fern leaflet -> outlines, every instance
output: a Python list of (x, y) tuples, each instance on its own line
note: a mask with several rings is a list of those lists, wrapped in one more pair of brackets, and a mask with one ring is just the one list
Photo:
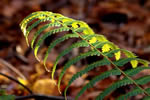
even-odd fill
[(57, 57), (52, 70), (52, 79), (54, 79), (54, 73), (56, 69), (57, 64), (60, 58), (69, 53), (73, 48), (84, 47), (88, 47), (90, 45), (83, 40), (78, 42), (74, 44), (73, 44), (69, 47), (67, 48), (58, 55), (60, 56)]

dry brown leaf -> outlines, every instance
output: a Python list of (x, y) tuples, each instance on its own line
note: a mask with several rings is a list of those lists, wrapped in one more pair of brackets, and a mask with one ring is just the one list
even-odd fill
[(77, 68), (76, 70), (75, 66), (72, 65), (67, 71), (65, 75), (64, 74), (63, 82), (66, 86), (67, 85), (72, 76), (77, 72)]
[(58, 95), (59, 94), (56, 84), (55, 85), (56, 81), (54, 80), (52, 80), (48, 78), (44, 78), (46, 79), (41, 79), (36, 81), (33, 86), (33, 89), (34, 93), (42, 94), (49, 95)]

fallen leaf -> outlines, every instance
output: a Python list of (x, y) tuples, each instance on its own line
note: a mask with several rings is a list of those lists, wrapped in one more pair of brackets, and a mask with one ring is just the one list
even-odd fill
[(56, 81), (54, 80), (52, 80), (48, 78), (44, 78), (46, 79), (41, 79), (36, 81), (33, 86), (33, 89), (34, 93), (42, 94), (49, 95), (58, 95), (59, 94), (56, 84), (55, 85)]

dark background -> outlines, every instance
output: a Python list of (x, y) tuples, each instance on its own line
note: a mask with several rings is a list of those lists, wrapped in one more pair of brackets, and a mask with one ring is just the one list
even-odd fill
[[(49, 73), (45, 72), (42, 64), (38, 62), (34, 57), (33, 52), (26, 44), (24, 37), (20, 29), (19, 24), (27, 15), (33, 12), (38, 11), (49, 11), (62, 14), (68, 17), (85, 21), (96, 33), (105, 35), (108, 39), (113, 42), (121, 48), (124, 48), (133, 52), (143, 59), (150, 60), (150, 0), (0, 0), (0, 60), (0, 72), (2, 72), (12, 76), (17, 77), (16, 73), (12, 72), (7, 66), (4, 61), (10, 64), (16, 68), (26, 77), (29, 84), (28, 85), (31, 89), (37, 93), (49, 94), (54, 95), (61, 95), (57, 92), (53, 91), (58, 89), (55, 87), (49, 92), (40, 92), (34, 88), (37, 81), (41, 79), (46, 83), (48, 79), (48, 85), (52, 83), (49, 78)], [(110, 78), (98, 83), (93, 88), (88, 90), (81, 98), (86, 98), (83, 100), (92, 100), (96, 96), (106, 87), (112, 82), (118, 78), (116, 77), (112, 77)], [(0, 88), (6, 89), (7, 93), (10, 94), (20, 95), (24, 95), (29, 94), (25, 90), (21, 88), (16, 84), (14, 82), (10, 81), (3, 77), (0, 77)], [(81, 87), (88, 81), (87, 77), (91, 76), (95, 76), (97, 74), (94, 72), (90, 72), (88, 75), (78, 80), (79, 84), (78, 85), (74, 84), (70, 89), (68, 95), (75, 96)], [(60, 49), (56, 47), (50, 55), (48, 65), (52, 67), (52, 65), (56, 57), (59, 53)], [(62, 90), (66, 85), (65, 81), (79, 70), (76, 66), (72, 66), (69, 70), (66, 76), (67, 77), (62, 85)], [(107, 97), (111, 100), (116, 96), (123, 90), (119, 90)], [(39, 56), (42, 56), (44, 51), (46, 47), (44, 46), (40, 51)], [(64, 57), (60, 63), (63, 63), (67, 58)], [(57, 71), (60, 74), (61, 65)], [(127, 86), (123, 92), (129, 90)], [(138, 100), (139, 97), (137, 96), (133, 99)], [(69, 42), (66, 42), (65, 46), (69, 45)], [(142, 73), (144, 74), (150, 73), (146, 71)], [(109, 69), (108, 66), (102, 70)], [(79, 52), (75, 52), (71, 54), (78, 53)], [(47, 41), (43, 44), (46, 45)], [(99, 68), (97, 72), (99, 74)], [(85, 65), (79, 64), (81, 66)], [(106, 84), (104, 86), (103, 82)], [(57, 74), (56, 75), (57, 80)]]

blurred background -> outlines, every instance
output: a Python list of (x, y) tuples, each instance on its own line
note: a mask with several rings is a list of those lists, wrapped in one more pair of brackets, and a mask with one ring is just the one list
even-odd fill
[[(34, 93), (39, 93), (47, 95), (53, 95), (58, 96), (62, 95), (58, 93), (57, 88), (53, 83), (55, 82), (50, 79), (50, 74), (46, 72), (42, 64), (38, 62), (35, 58), (32, 50), (27, 46), (23, 35), (20, 29), (19, 24), (27, 15), (33, 12), (38, 11), (49, 11), (62, 14), (68, 17), (85, 21), (96, 33), (105, 35), (108, 39), (113, 42), (121, 48), (124, 48), (133, 52), (139, 56), (139, 57), (150, 61), (150, 0), (0, 0), (0, 72), (15, 77), (17, 80), (20, 76), (14, 72), (14, 68), (18, 70), (22, 74), (24, 79), (21, 79), (27, 86), (31, 88)], [(5, 89), (8, 94), (22, 95), (27, 95), (28, 93), (27, 91), (19, 86), (14, 82), (0, 75), (0, 89)], [(92, 100), (105, 88), (117, 79), (117, 77), (112, 77), (101, 82), (98, 82), (95, 86), (84, 93), (80, 98), (82, 100), (83, 96), (85, 100)], [(78, 93), (82, 86), (86, 84), (90, 78), (90, 77), (95, 76), (99, 73), (100, 69), (96, 69), (94, 72), (90, 72), (86, 75), (80, 78), (76, 81), (72, 85), (69, 90), (68, 95), (74, 97)], [(86, 66), (81, 63), (70, 67), (63, 80), (64, 80), (61, 86), (62, 90), (64, 89), (68, 81), (68, 79), (80, 69), (75, 66)], [(51, 68), (56, 58), (61, 50), (59, 47), (56, 47), (49, 56), (47, 64)], [(123, 93), (129, 90), (129, 87), (124, 87), (123, 90), (119, 90), (113, 93), (106, 98), (106, 100), (113, 100), (120, 92)], [(70, 58), (66, 56), (67, 57), (62, 58), (55, 77), (57, 82), (58, 76), (65, 61)], [(43, 54), (46, 48), (45, 46), (42, 47), (39, 53), (39, 56), (43, 56)], [(50, 42), (52, 38), (50, 38), (45, 41), (43, 45), (46, 45)], [(132, 98), (132, 100), (137, 100), (141, 98), (141, 95)], [(79, 53), (79, 50), (75, 50), (71, 55), (76, 55), (76, 53)], [(100, 70), (110, 69), (108, 65), (107, 67)], [(66, 42), (66, 46), (70, 45), (70, 42)], [(150, 73), (146, 71), (142, 73), (144, 74)], [(34, 33), (37, 30), (33, 30)]]

